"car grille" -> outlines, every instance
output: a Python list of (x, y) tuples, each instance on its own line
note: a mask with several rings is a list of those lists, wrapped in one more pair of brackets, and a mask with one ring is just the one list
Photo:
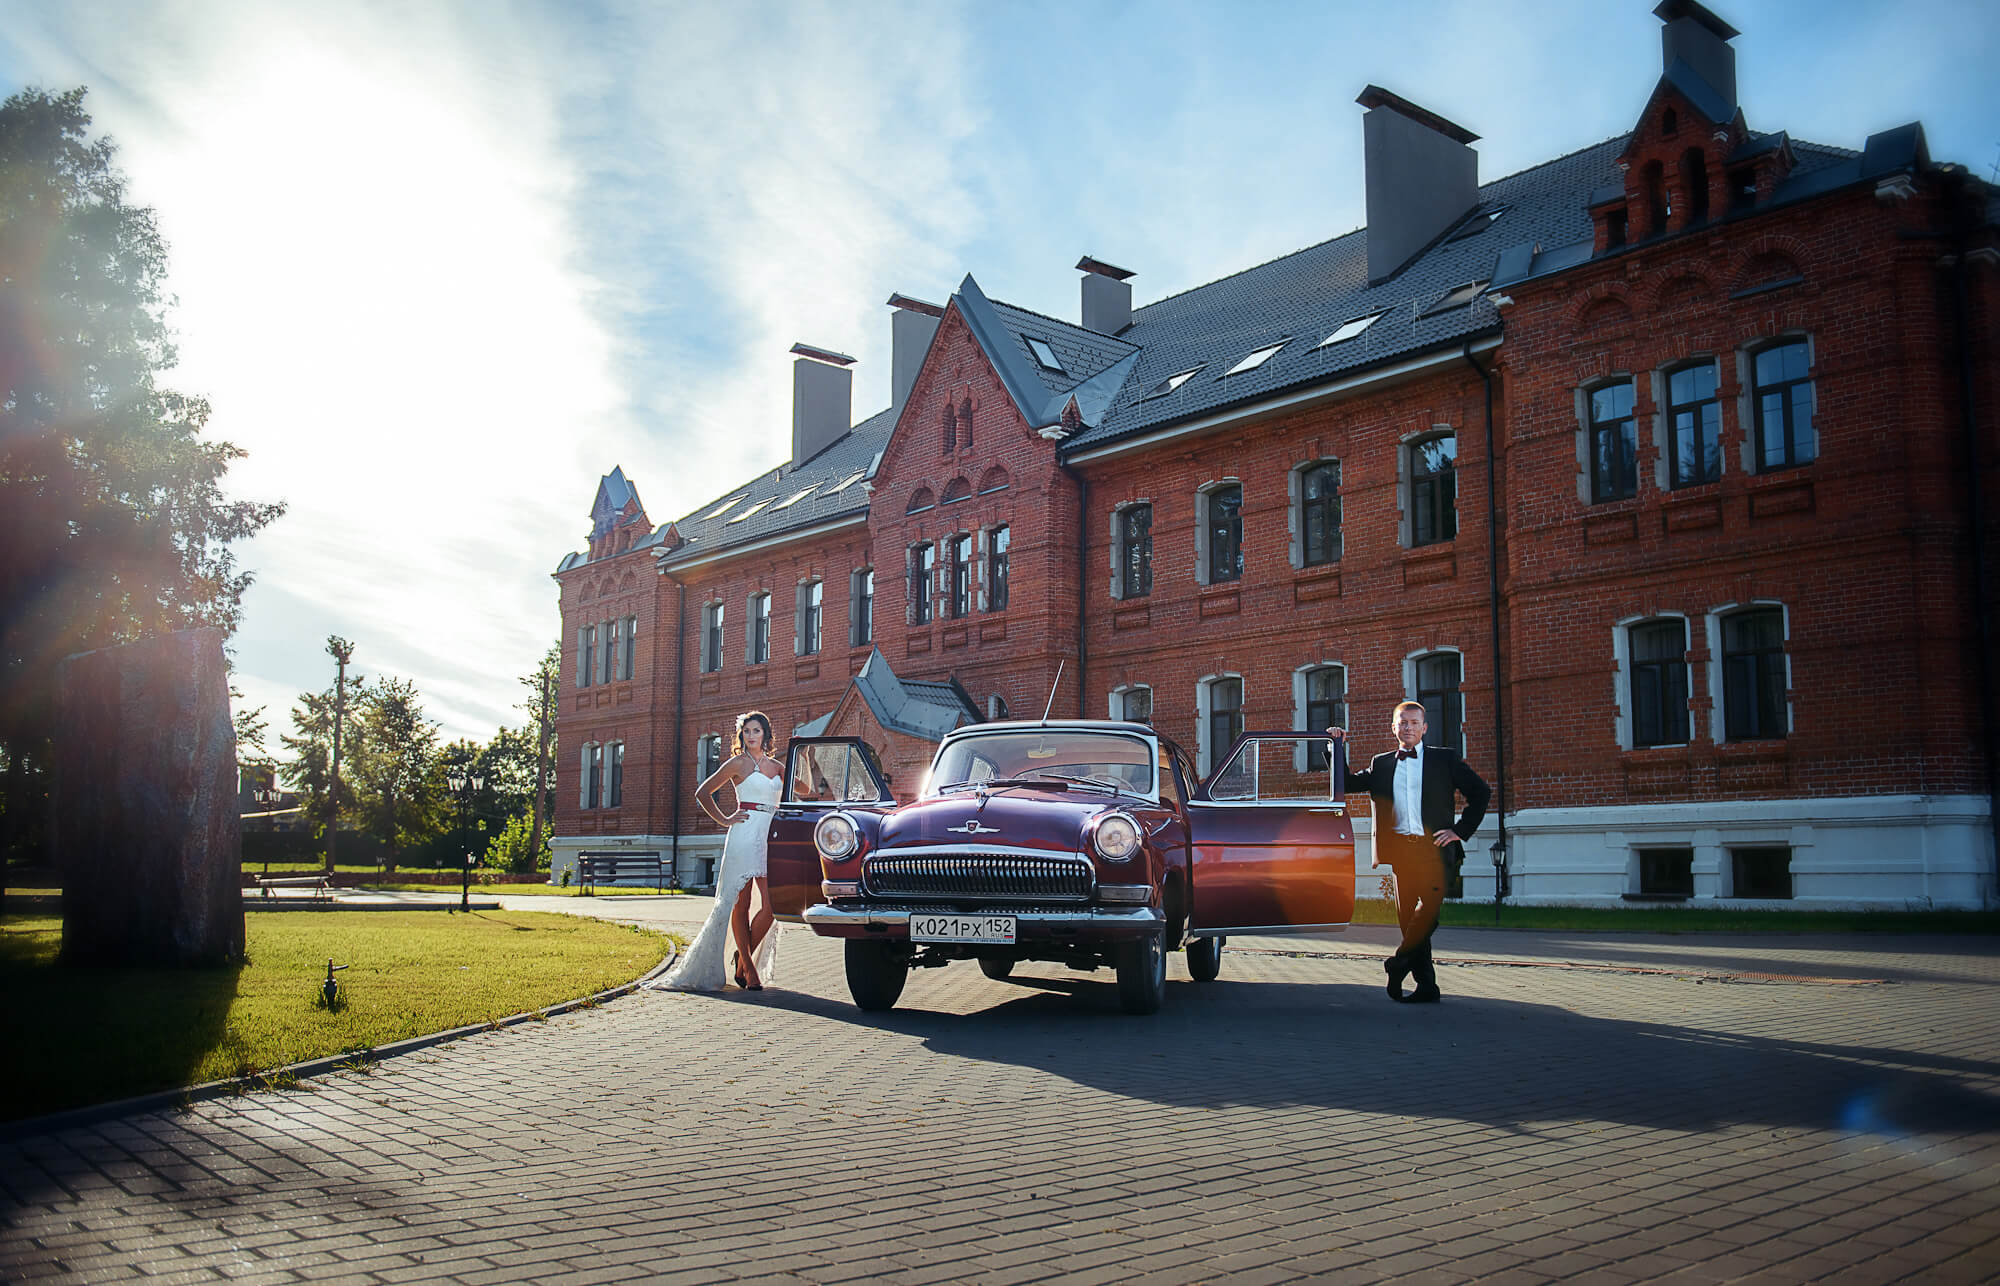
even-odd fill
[(1012, 901), (1085, 902), (1090, 896), (1094, 878), (1089, 863), (1078, 857), (977, 853), (887, 854), (864, 859), (864, 879), (868, 893), (874, 896)]

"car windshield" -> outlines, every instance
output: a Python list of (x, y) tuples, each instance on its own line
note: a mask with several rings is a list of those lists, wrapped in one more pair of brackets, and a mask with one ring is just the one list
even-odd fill
[(930, 774), (924, 793), (933, 797), (990, 783), (1044, 784), (1057, 789), (1096, 786), (1125, 793), (1151, 795), (1156, 751), (1140, 737), (1110, 732), (1052, 729), (1024, 729), (961, 737), (943, 748)]

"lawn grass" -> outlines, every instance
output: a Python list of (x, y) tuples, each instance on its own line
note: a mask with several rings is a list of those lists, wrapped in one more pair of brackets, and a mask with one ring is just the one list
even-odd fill
[[(183, 970), (66, 968), (56, 964), (62, 921), (53, 915), (10, 915), (0, 920), (0, 1018), (13, 1050), (0, 1064), (0, 1119), (10, 1120), (143, 1093), (255, 1073), (305, 1059), (373, 1048), (390, 1042), (533, 1010), (630, 982), (663, 959), (670, 940), (660, 933), (588, 918), (527, 912), (337, 912), (252, 917), (246, 921), (248, 962), (240, 967)], [(344, 1001), (331, 1012), (317, 1003), (329, 958), (351, 967), (339, 973)]]
[[(1439, 922), (1445, 927), (1525, 929), (1577, 933), (1638, 932), (1653, 934), (1717, 933), (1847, 933), (1851, 932), (2000, 934), (2000, 912), (1960, 911), (1858, 911), (1744, 910), (1659, 906), (1589, 908), (1503, 905), (1496, 920), (1492, 903), (1445, 903)], [(1397, 923), (1393, 906), (1377, 898), (1357, 898), (1353, 923), (1387, 925)]]

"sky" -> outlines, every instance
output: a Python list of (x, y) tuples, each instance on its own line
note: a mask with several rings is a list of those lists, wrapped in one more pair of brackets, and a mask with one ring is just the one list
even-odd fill
[[(1078, 317), (1077, 258), (1087, 253), (1132, 270), (1139, 306), (1349, 231), (1363, 224), (1360, 90), (1376, 83), (1477, 132), (1482, 181), (1514, 172), (1629, 130), (1660, 74), (1660, 25), (1648, 0), (1181, 3), (445, 3), (0, 0), (0, 93), (87, 85), (96, 128), (116, 139), (131, 201), (154, 208), (168, 245), (179, 362), (163, 385), (210, 399), (210, 433), (248, 451), (228, 477), (233, 495), (287, 502), (287, 514), (237, 551), (256, 575), (232, 649), (238, 688), (281, 731), (297, 694), (331, 685), (327, 634), (353, 639), (358, 671), (414, 679), (447, 739), (522, 723), (523, 676), (560, 631), (553, 567), (584, 543), (598, 478), (621, 465), (657, 524), (676, 518), (790, 456), (791, 344), (802, 341), (856, 355), (855, 419), (887, 406), (891, 292), (943, 302), (970, 271), (990, 296), (1065, 319)], [(1995, 177), (2000, 150), (2000, 8), (1978, 0), (1722, 0), (1709, 6), (1737, 28), (1738, 95), (1750, 128), (1858, 149), (1869, 133), (1919, 119), (1935, 156)]]

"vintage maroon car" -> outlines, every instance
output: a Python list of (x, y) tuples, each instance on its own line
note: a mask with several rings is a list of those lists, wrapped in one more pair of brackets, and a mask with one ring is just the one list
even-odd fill
[(1245, 733), (1224, 755), (1217, 773), (1199, 783), (1185, 752), (1144, 724), (1093, 721), (978, 723), (946, 736), (914, 800), (898, 806), (868, 745), (855, 739), (800, 738), (789, 746), (784, 797), (774, 818), (768, 850), (773, 903), (778, 915), (845, 941), (846, 974), (855, 1004), (868, 1011), (893, 1007), (911, 969), (975, 958), (989, 978), (1004, 978), (1022, 960), (1056, 961), (1081, 970), (1115, 966), (1122, 1005), (1131, 1013), (1153, 1013), (1164, 999), (1165, 953), (1185, 949), (1190, 976), (1201, 982), (1216, 978), (1226, 935), (1338, 931), (1351, 922), (1355, 884), (1353, 829), (1342, 798), (1339, 747), (1322, 734)]

